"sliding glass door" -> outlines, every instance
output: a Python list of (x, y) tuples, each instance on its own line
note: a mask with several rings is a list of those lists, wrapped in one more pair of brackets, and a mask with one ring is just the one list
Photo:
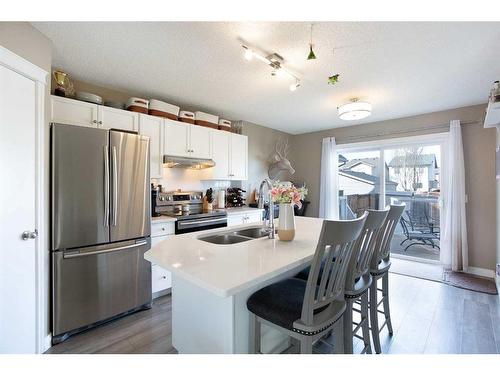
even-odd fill
[(391, 245), (391, 252), (397, 256), (411, 257), (426, 261), (440, 261), (441, 183), (442, 178), (441, 161), (442, 150), (444, 146), (445, 134), (432, 136), (413, 137), (376, 143), (371, 142), (348, 145), (339, 145), (338, 160), (339, 219), (351, 219), (361, 216), (366, 209), (380, 209), (389, 204), (402, 202), (406, 204), (405, 211), (396, 229)]
[(414, 257), (426, 260), (439, 261), (440, 255), (440, 206), (441, 188), (440, 184), (441, 176), (441, 145), (437, 145), (419, 145), (403, 146), (384, 150), (388, 176), (386, 180), (385, 197), (386, 204), (397, 202), (404, 202), (406, 207), (402, 217), (396, 229), (391, 245), (391, 253)]
[(346, 152), (339, 155), (338, 179), (339, 183), (339, 218), (344, 220), (356, 218), (363, 214), (366, 209), (377, 209), (380, 205), (381, 194), (380, 175), (380, 157), (381, 153), (378, 149), (372, 151)]

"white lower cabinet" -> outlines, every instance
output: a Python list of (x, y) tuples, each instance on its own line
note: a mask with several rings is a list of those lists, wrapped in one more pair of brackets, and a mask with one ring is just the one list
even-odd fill
[(228, 213), (227, 218), (227, 223), (228, 227), (237, 225), (257, 223), (261, 223), (262, 221), (262, 211), (258, 210), (260, 211), (253, 212), (239, 213)]
[(152, 268), (152, 292), (153, 294), (164, 291), (172, 287), (172, 282), (171, 273), (165, 270), (159, 266), (153, 263)]
[[(152, 292), (154, 297), (168, 293), (172, 286), (172, 277), (170, 272), (155, 264), (152, 264)], [(151, 235), (152, 237), (151, 242), (152, 246), (153, 246), (165, 239), (170, 235), (173, 235), (175, 232), (175, 222), (166, 222), (154, 223), (154, 221), (151, 225)]]

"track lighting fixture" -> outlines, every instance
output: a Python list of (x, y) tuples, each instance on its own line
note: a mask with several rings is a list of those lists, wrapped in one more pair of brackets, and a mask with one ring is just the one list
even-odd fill
[(300, 79), (293, 73), (283, 66), (284, 59), (280, 55), (276, 53), (271, 54), (266, 56), (260, 53), (246, 45), (242, 45), (244, 52), (244, 58), (249, 61), (254, 58), (262, 62), (271, 67), (271, 77), (282, 76), (287, 76), (293, 79), (296, 82), (289, 86), (290, 91), (295, 91), (300, 85)]

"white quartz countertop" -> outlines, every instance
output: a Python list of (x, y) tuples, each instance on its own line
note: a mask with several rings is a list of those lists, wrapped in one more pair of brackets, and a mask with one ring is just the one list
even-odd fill
[(152, 223), (160, 223), (171, 222), (175, 222), (177, 219), (174, 217), (164, 216), (161, 216), (157, 217), (152, 217), (151, 220)]
[(263, 211), (263, 209), (251, 207), (243, 206), (245, 207), (238, 207), (226, 208), (227, 215), (232, 215), (248, 213), (254, 212)]
[(296, 235), (294, 240), (290, 242), (279, 241), (278, 236), (273, 240), (266, 237), (228, 245), (218, 245), (199, 240), (198, 237), (203, 237), (220, 232), (227, 232), (245, 228), (259, 226), (249, 224), (200, 232), (196, 232), (168, 237), (154, 246), (145, 253), (145, 259), (196, 285), (222, 297), (230, 296), (293, 269), (306, 264), (311, 261), (315, 250), (321, 229), (323, 219), (302, 217), (296, 217)]

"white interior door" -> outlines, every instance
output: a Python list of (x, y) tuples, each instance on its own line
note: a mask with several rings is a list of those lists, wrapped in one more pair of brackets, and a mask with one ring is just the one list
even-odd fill
[(36, 143), (36, 82), (0, 65), (0, 174), (1, 178), (0, 189), (0, 308), (0, 353), (36, 353), (36, 328), (37, 314), (36, 297), (36, 242), (32, 239), (22, 240), (22, 232), (34, 233), (36, 218)]

